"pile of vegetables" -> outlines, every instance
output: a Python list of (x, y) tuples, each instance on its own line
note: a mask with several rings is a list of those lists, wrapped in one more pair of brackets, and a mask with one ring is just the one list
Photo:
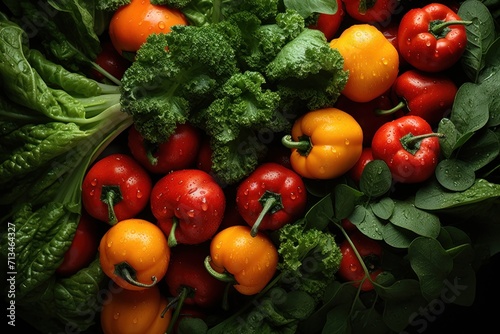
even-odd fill
[(500, 1), (474, 0), (441, 3), (408, 1), (196, 0), (112, 1), (53, 0), (42, 2), (4, 0), (0, 8), (0, 165), (1, 255), (7, 269), (2, 297), (7, 304), (9, 326), (23, 320), (41, 332), (118, 333), (131, 330), (141, 333), (386, 333), (419, 330), (424, 309), (437, 300), (469, 307), (476, 298), (476, 272), (498, 252), (500, 201), (500, 25)]

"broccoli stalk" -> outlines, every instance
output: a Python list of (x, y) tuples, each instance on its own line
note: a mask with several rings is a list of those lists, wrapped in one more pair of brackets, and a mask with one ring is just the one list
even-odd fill
[(292, 289), (297, 289), (305, 291), (318, 301), (322, 298), (327, 285), (335, 279), (335, 273), (338, 271), (342, 257), (340, 249), (331, 233), (313, 228), (305, 229), (304, 224), (299, 221), (293, 224), (287, 224), (278, 231), (279, 237), (279, 247), (278, 251), (282, 258), (278, 265), (278, 269), (286, 279), (284, 281)]

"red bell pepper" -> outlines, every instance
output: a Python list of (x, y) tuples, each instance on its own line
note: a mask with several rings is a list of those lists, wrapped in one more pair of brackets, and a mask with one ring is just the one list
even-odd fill
[(95, 162), (87, 172), (82, 183), (82, 203), (85, 210), (93, 217), (109, 224), (113, 225), (120, 221), (134, 217), (145, 209), (149, 202), (149, 198), (152, 187), (152, 181), (150, 176), (144, 168), (132, 157), (128, 155), (119, 153), (115, 153), (106, 156)]
[(351, 281), (355, 287), (359, 287), (363, 291), (369, 291), (374, 289), (372, 281), (383, 271), (381, 267), (381, 259), (383, 255), (383, 248), (379, 242), (364, 235), (360, 232), (356, 230), (348, 233), (349, 238), (341, 242), (339, 246), (342, 254), (342, 258), (338, 272), (339, 277), (347, 281)]
[(465, 50), (467, 43), (467, 38), (465, 26), (473, 22), (470, 21), (464, 21), (449, 7), (443, 4), (437, 3), (432, 3), (421, 8), (414, 8), (405, 13), (400, 22), (398, 33), (399, 54), (410, 64), (416, 68), (428, 72), (438, 72), (449, 68), (455, 64), (460, 58)]
[(100, 237), (102, 237), (101, 226), (96, 219), (92, 217), (87, 213), (83, 211), (81, 216), (74, 236), (71, 245), (64, 255), (63, 261), (56, 270), (55, 272), (58, 276), (65, 277), (69, 277), (90, 264), (95, 258), (98, 251)]
[(339, 29), (345, 15), (343, 0), (337, 0), (337, 10), (334, 14), (330, 14), (320, 13), (318, 16), (316, 23), (309, 26), (310, 29), (316, 29), (322, 32), (325, 36), (328, 42), (332, 39)]
[(259, 230), (276, 230), (288, 223), (290, 223), (297, 219), (303, 214), (305, 207), (307, 198), (305, 185), (301, 177), (292, 170), (285, 167), (277, 163), (270, 162), (262, 164), (250, 174), (247, 178), (242, 181), (238, 187), (236, 195), (236, 202), (239, 211), (243, 219), (252, 227), (251, 232), (252, 236), (255, 236)]
[(438, 159), (440, 151), (439, 137), (443, 136), (438, 133), (433, 133), (430, 124), (419, 116), (403, 116), (385, 124), (377, 130), (372, 141), (372, 150), (373, 158), (383, 160), (388, 166), (391, 172), (394, 181), (402, 183), (418, 183), (426, 180), (433, 174), (438, 163)]
[(200, 133), (198, 129), (187, 123), (183, 124), (178, 124), (173, 134), (165, 142), (157, 144), (146, 141), (133, 125), (128, 132), (128, 146), (134, 158), (140, 162), (149, 172), (157, 174), (165, 174), (173, 170), (183, 169), (192, 167), (196, 161), (201, 141)]
[(363, 146), (366, 147), (370, 146), (374, 134), (378, 128), (387, 122), (393, 120), (395, 116), (390, 113), (382, 114), (376, 113), (376, 111), (381, 109), (386, 110), (393, 108), (393, 104), (388, 92), (368, 102), (356, 102), (349, 99), (343, 95), (340, 95), (336, 102), (335, 107), (348, 113), (356, 120), (361, 127), (363, 132)]
[(451, 110), (458, 88), (454, 81), (442, 73), (429, 73), (413, 69), (411, 69), (399, 75), (392, 87), (393, 98), (400, 101), (393, 109), (384, 111), (377, 111), (381, 113), (396, 112), (398, 117), (405, 115), (415, 115), (424, 118), (432, 127), (436, 126), (443, 117), (447, 116)]
[(372, 151), (371, 147), (364, 147), (360, 157), (354, 166), (349, 170), (348, 175), (357, 183), (359, 183), (361, 178), (362, 173), (366, 165), (370, 162), (374, 160)]
[(164, 279), (170, 293), (174, 298), (168, 303), (172, 306), (175, 302), (175, 310), (172, 316), (171, 327), (176, 322), (184, 305), (192, 305), (204, 308), (214, 308), (221, 305), (224, 295), (225, 289), (227, 283), (219, 280), (211, 275), (206, 269), (204, 263), (205, 259), (210, 253), (209, 244), (204, 243), (196, 245), (179, 245), (172, 250), (169, 267)]
[(158, 221), (158, 225), (168, 237), (168, 243), (171, 248), (179, 244), (198, 244), (208, 240), (216, 233), (222, 221), (226, 204), (225, 194), (220, 186), (210, 174), (197, 169), (185, 169), (172, 172), (164, 176), (155, 183), (151, 192), (151, 212)]
[(342, 0), (345, 4), (347, 14), (351, 17), (360, 22), (367, 23), (386, 23), (390, 21), (393, 14), (397, 12), (397, 7), (399, 4), (399, 0)]

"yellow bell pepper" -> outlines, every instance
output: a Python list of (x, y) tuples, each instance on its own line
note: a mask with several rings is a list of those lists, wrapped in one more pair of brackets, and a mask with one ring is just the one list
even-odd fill
[(347, 172), (358, 160), (362, 151), (363, 134), (361, 126), (351, 115), (337, 108), (325, 108), (306, 113), (295, 120), (290, 135), (285, 135), (282, 139), (282, 144), (292, 150), (290, 160), (292, 168), (301, 176), (312, 179), (330, 179), (338, 177)]

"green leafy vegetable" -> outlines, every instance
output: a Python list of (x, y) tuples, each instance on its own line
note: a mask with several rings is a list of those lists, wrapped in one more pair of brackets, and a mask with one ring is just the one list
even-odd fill
[(304, 19), (293, 10), (277, 14), (273, 22), (264, 24), (254, 11), (241, 11), (229, 16), (225, 20), (202, 26), (177, 26), (168, 34), (151, 35), (138, 52), (135, 61), (122, 78), (122, 109), (134, 117), (135, 126), (147, 140), (158, 143), (164, 141), (172, 134), (179, 123), (191, 122), (201, 128), (209, 135), (212, 152), (212, 169), (222, 182), (230, 184), (237, 182), (254, 170), (259, 160), (266, 153), (266, 145), (259, 139), (261, 133), (277, 133), (289, 129), (293, 118), (305, 110), (333, 105), (346, 83), (347, 74), (343, 69), (343, 60), (338, 51), (330, 48), (323, 35), (318, 31), (305, 28)]
[(322, 295), (325, 288), (331, 281), (335, 280), (335, 274), (339, 267), (342, 256), (333, 234), (312, 228), (306, 230), (303, 224), (297, 222), (293, 224), (288, 224), (279, 230), (279, 237), (280, 241), (278, 250), (284, 261), (279, 263), (278, 268), (285, 275), (287, 283), (292, 285), (294, 289), (303, 290), (318, 300)]
[(95, 322), (95, 318), (89, 316), (97, 312), (97, 307), (83, 313), (75, 304), (83, 305), (95, 295), (105, 278), (97, 263), (66, 279), (60, 279), (54, 274), (71, 244), (81, 215), (81, 185), (88, 166), (104, 147), (132, 124), (132, 117), (121, 111), (119, 86), (102, 85), (75, 72), (71, 72), (47, 59), (38, 51), (30, 47), (25, 31), (2, 14), (0, 18), (0, 64), (1, 89), (0, 102), (3, 129), (0, 140), (0, 185), (8, 190), (2, 196), (2, 215), (0, 220), (5, 223), (0, 236), (3, 260), (10, 253), (15, 254), (15, 265), (9, 269), (17, 273), (16, 310), (37, 327), (52, 332), (60, 332), (71, 322), (72, 327), (80, 331), (86, 330)]

